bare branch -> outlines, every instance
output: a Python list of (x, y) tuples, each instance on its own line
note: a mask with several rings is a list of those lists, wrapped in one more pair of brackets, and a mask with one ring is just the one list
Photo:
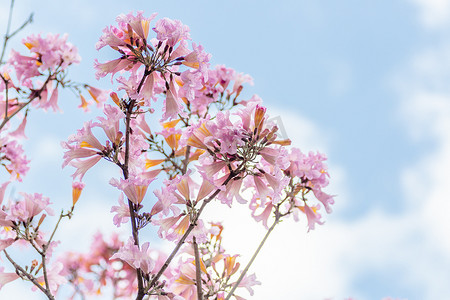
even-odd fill
[(6, 32), (4, 38), (3, 46), (2, 48), (2, 52), (0, 56), (0, 65), (4, 63), (3, 60), (7, 45), (9, 39), (25, 28), (25, 26), (33, 22), (33, 14), (30, 14), (30, 15), (26, 21), (18, 28), (12, 33), (10, 35), (11, 24), (12, 20), (12, 16), (14, 4), (14, 0), (11, 0), (11, 4), (10, 7), (8, 20)]
[(6, 257), (14, 267), (18, 273), (19, 276), (24, 276), (29, 280), (38, 288), (51, 300), (55, 300), (54, 296), (53, 296), (48, 288), (47, 284), (45, 289), (38, 281), (37, 280), (37, 279), (26, 271), (20, 266), (10, 257), (6, 251), (7, 250), (2, 251), (4, 252)]

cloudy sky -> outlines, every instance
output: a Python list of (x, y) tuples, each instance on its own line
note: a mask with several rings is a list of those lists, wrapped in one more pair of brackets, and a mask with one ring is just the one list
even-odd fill
[[(94, 46), (104, 27), (113, 23), (118, 14), (138, 10), (180, 20), (191, 28), (191, 37), (213, 55), (213, 64), (222, 64), (253, 76), (255, 85), (246, 89), (247, 93), (261, 95), (272, 116), (281, 118), (288, 136), (304, 151), (318, 150), (327, 154), (332, 182), (327, 191), (337, 196), (333, 214), (325, 216), (326, 224), (307, 234), (306, 222), (284, 222), (277, 228), (258, 258), (253, 270), (263, 284), (256, 288), (254, 299), (343, 299), (350, 297), (363, 300), (378, 299), (388, 296), (404, 299), (442, 299), (450, 294), (450, 220), (447, 216), (450, 202), (450, 0), (432, 0), (252, 1), (129, 1), (49, 1), (17, 0), (13, 24), (18, 25), (33, 11), (35, 21), (21, 35), (39, 32), (69, 33), (69, 40), (79, 47), (84, 62), (73, 69), (72, 76), (79, 81), (94, 83), (93, 59), (106, 60), (105, 54), (95, 51)], [(83, 121), (95, 117), (96, 111), (86, 115), (77, 110), (78, 100), (66, 93), (63, 106), (64, 114), (33, 112), (28, 121), (26, 148), (33, 162), (31, 170), (23, 184), (14, 186), (13, 191), (41, 192), (50, 197), (58, 208), (70, 206), (70, 170), (61, 171), (62, 153), (58, 143), (83, 125)], [(88, 183), (73, 219), (61, 226), (61, 241), (69, 236), (78, 242), (63, 242), (60, 249), (86, 249), (90, 242), (90, 235), (99, 229), (106, 233), (114, 229), (109, 208), (117, 199), (117, 192), (107, 184), (113, 170), (105, 163), (84, 178)], [(232, 212), (211, 206), (207, 216), (223, 220), (226, 226), (224, 246), (232, 252), (243, 253), (241, 260), (247, 259), (264, 233), (259, 223), (255, 225), (245, 207), (235, 207)], [(28, 284), (13, 283), (0, 291), (0, 299), (19, 299), (17, 292), (29, 291)], [(9, 1), (1, 0), (0, 5), (0, 26), (4, 30)], [(28, 299), (43, 299), (36, 293), (29, 292)], [(103, 80), (97, 86), (108, 88), (108, 80)], [(23, 48), (18, 38), (12, 45)]]

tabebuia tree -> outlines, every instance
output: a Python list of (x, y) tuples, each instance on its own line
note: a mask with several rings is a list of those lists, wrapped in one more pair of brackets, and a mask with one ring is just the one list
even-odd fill
[[(252, 81), (251, 77), (221, 65), (210, 66), (211, 55), (198, 43), (191, 41), (188, 27), (179, 21), (138, 12), (118, 16), (114, 25), (105, 28), (96, 46), (101, 53), (106, 46), (116, 52), (116, 58), (110, 61), (95, 60), (96, 78), (110, 77), (115, 91), (107, 93), (89, 84), (72, 82), (67, 71), (80, 60), (76, 47), (70, 44), (67, 37), (53, 34), (28, 36), (23, 41), (27, 53), (12, 50), (8, 60), (3, 61), (7, 41), (20, 30), (11, 33), (8, 26), (1, 59), (0, 86), (0, 163), (3, 168), (0, 186), (0, 248), (3, 258), (0, 269), (0, 287), (13, 280), (28, 280), (32, 288), (52, 299), (58, 299), (58, 289), (63, 287), (72, 293), (71, 299), (83, 299), (108, 294), (114, 299), (244, 299), (253, 293), (254, 286), (261, 284), (248, 270), (268, 236), (280, 221), (287, 218), (306, 219), (309, 230), (322, 223), (320, 212), (321, 206), (330, 214), (333, 197), (322, 190), (328, 185), (329, 176), (323, 153), (306, 153), (290, 146), (290, 140), (281, 137), (277, 123), (269, 118), (270, 113), (257, 95), (245, 100), (241, 94), (245, 84)], [(10, 183), (20, 181), (27, 171), (29, 162), (20, 144), (26, 125), (28, 112), (33, 109), (58, 110), (58, 93), (59, 89), (70, 89), (81, 98), (80, 108), (86, 109), (90, 103), (96, 102), (101, 112), (97, 118), (80, 125), (80, 129), (61, 143), (63, 147), (63, 167), (73, 168), (73, 204), (58, 215), (54, 215), (51, 200), (39, 193), (22, 193), (14, 199), (4, 199), (5, 191)], [(59, 253), (54, 237), (61, 220), (71, 218), (84, 185), (83, 178), (102, 159), (116, 166), (117, 172), (109, 183), (117, 189), (117, 202), (111, 206), (112, 226), (132, 225), (128, 236), (96, 236), (88, 253)], [(223, 224), (213, 220), (204, 220), (202, 214), (206, 206), (214, 201), (227, 206), (246, 205), (249, 209), (249, 216), (267, 228), (266, 234), (249, 262), (240, 262), (237, 253), (228, 253), (222, 243)], [(17, 262), (18, 249), (25, 246), (33, 250), (34, 255), (23, 266)], [(166, 254), (153, 245), (156, 238), (173, 242), (173, 250)], [(148, 241), (142, 240), (141, 230), (148, 226), (154, 226), (158, 235)], [(56, 225), (49, 233), (41, 231), (41, 225), (49, 220)]]

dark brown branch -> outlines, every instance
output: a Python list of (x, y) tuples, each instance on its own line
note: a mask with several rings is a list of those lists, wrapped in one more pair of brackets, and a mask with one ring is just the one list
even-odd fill
[[(125, 154), (124, 163), (122, 166), (123, 175), (125, 180), (129, 178), (129, 158), (130, 138), (131, 130), (130, 125), (131, 117), (133, 112), (135, 100), (131, 99), (127, 107), (125, 124), (126, 122), (125, 137)], [(128, 199), (128, 204), (129, 208), (132, 227), (132, 235), (134, 240), (134, 244), (139, 247), (139, 240), (137, 224), (136, 216), (135, 211), (135, 206), (133, 202)], [(138, 292), (136, 300), (142, 300), (145, 294), (144, 291), (142, 273), (140, 267), (136, 271), (138, 283)]]
[(193, 245), (195, 258), (196, 278), (197, 298), (199, 300), (203, 300), (203, 295), (201, 277), (201, 269), (200, 262), (199, 251), (195, 236), (193, 238)]

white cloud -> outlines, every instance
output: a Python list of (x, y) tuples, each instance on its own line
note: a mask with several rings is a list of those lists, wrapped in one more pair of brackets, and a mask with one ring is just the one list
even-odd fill
[(430, 29), (436, 29), (441, 28), (449, 24), (450, 14), (450, 0), (408, 0), (416, 5), (419, 11), (420, 20), (424, 26)]
[[(442, 44), (437, 47), (426, 50), (412, 59), (410, 63), (400, 74), (395, 81), (402, 99), (401, 106), (401, 116), (418, 146), (430, 149), (427, 153), (423, 153), (418, 161), (404, 170), (402, 180), (407, 208), (406, 213), (402, 218), (410, 225), (405, 228), (403, 236), (410, 235), (409, 242), (416, 240), (412, 247), (402, 243), (400, 247), (401, 251), (407, 251), (410, 255), (409, 259), (414, 267), (409, 274), (409, 279), (421, 285), (427, 299), (434, 299), (450, 293), (450, 289), (445, 279), (449, 279), (450, 249), (449, 231), (450, 221), (447, 214), (450, 209), (450, 148), (450, 89), (448, 83), (450, 79), (450, 57), (448, 44)], [(448, 2), (442, 9), (449, 9)]]

